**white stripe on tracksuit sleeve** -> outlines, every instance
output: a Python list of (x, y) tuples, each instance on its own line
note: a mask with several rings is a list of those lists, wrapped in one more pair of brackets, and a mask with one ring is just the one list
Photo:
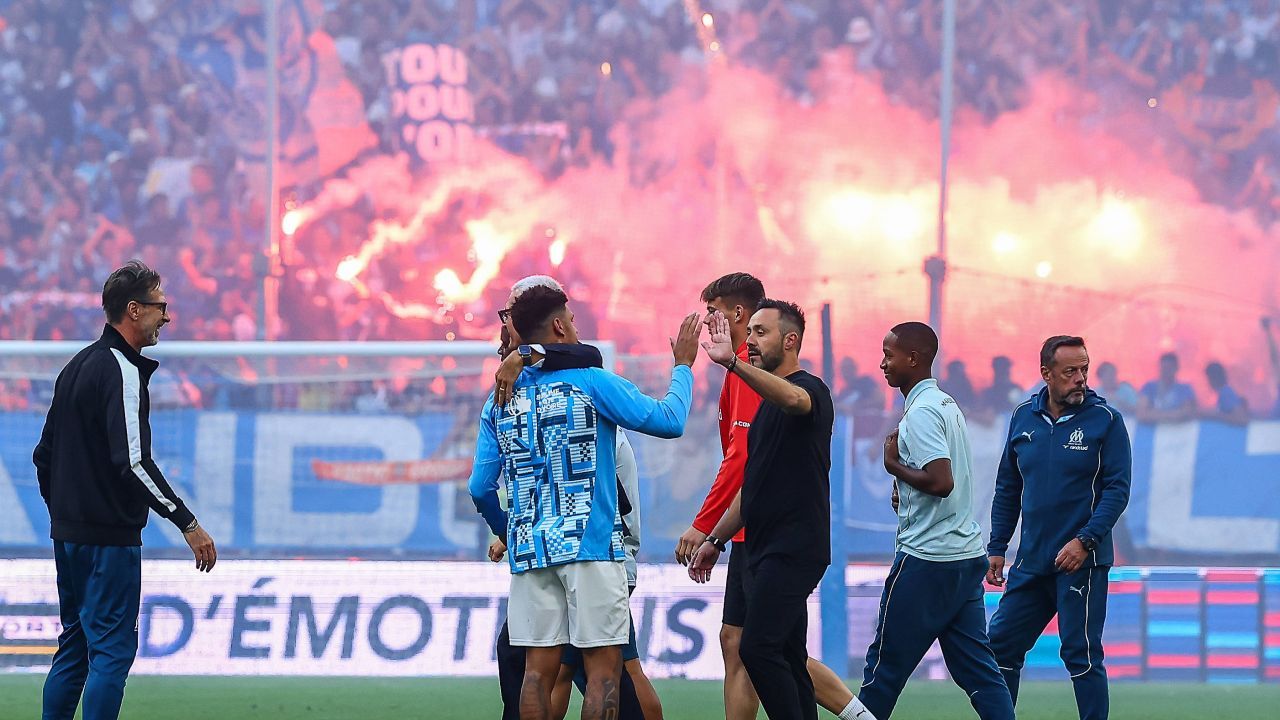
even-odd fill
[(141, 382), (138, 369), (118, 350), (113, 348), (112, 352), (119, 366), (122, 380), (124, 422), (128, 446), (128, 462), (131, 471), (161, 506), (171, 513), (177, 510), (177, 504), (160, 487), (156, 480), (144, 465), (143, 460), (140, 420)]

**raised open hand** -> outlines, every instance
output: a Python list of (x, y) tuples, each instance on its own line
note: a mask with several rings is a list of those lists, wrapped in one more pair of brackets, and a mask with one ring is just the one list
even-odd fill
[(729, 321), (721, 312), (715, 311), (707, 322), (709, 332), (708, 339), (700, 343), (710, 360), (719, 364), (728, 365), (737, 354), (731, 340)]

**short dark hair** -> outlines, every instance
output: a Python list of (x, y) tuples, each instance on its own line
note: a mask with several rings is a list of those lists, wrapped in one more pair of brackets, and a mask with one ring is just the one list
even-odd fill
[(701, 294), (701, 301), (708, 304), (718, 298), (722, 298), (733, 301), (748, 309), (758, 309), (758, 304), (766, 297), (762, 281), (747, 273), (739, 272), (725, 275), (717, 279), (704, 288)]
[(805, 317), (801, 308), (794, 303), (783, 300), (766, 298), (759, 299), (755, 309), (757, 311), (768, 309), (777, 310), (780, 314), (780, 321), (789, 324), (803, 341), (805, 326)]
[(139, 260), (134, 259), (112, 273), (104, 284), (102, 294), (102, 307), (109, 323), (115, 324), (120, 322), (130, 301), (147, 301), (146, 296), (161, 285), (161, 275)]
[(536, 285), (526, 290), (517, 297), (510, 308), (512, 324), (523, 341), (528, 342), (544, 327), (552, 316), (564, 310), (568, 301), (567, 295), (562, 290), (543, 285)]
[(939, 340), (934, 330), (927, 324), (916, 321), (910, 321), (896, 325), (889, 331), (894, 334), (900, 347), (908, 352), (915, 351), (928, 358), (930, 363), (937, 355), (939, 348)]
[(1082, 337), (1076, 336), (1059, 335), (1050, 337), (1044, 341), (1040, 354), (1040, 363), (1042, 367), (1053, 367), (1054, 359), (1057, 350), (1061, 347), (1085, 347), (1085, 342)]
[(1215, 381), (1225, 382), (1227, 378), (1226, 369), (1220, 362), (1215, 361), (1207, 364), (1205, 369), (1206, 377), (1211, 381)]

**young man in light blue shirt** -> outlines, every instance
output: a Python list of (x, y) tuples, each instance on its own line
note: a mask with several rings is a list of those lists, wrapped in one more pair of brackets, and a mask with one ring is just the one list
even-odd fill
[[(496, 407), (492, 398), (483, 407), (470, 493), (495, 534), (505, 538), (513, 575), (508, 620), (511, 645), (526, 647), (526, 667), (520, 702), (522, 716), (547, 717), (564, 644), (582, 649), (587, 678), (582, 718), (617, 717), (622, 646), (627, 643), (630, 626), (622, 524), (617, 494), (615, 440), (618, 426), (661, 437), (681, 436), (691, 403), (693, 362), (696, 357), (700, 318), (696, 313), (686, 318), (672, 347), (675, 361), (670, 388), (662, 401), (649, 398), (628, 381), (599, 368), (546, 371), (533, 366), (520, 376), (505, 407)], [(576, 331), (564, 291), (539, 285), (524, 292), (511, 307), (511, 320), (519, 336), (531, 343), (577, 343)], [(498, 475), (505, 475), (510, 513), (497, 501)]]
[(966, 421), (955, 400), (939, 389), (931, 369), (938, 350), (937, 335), (926, 324), (911, 322), (895, 326), (884, 339), (881, 368), (889, 385), (905, 395), (905, 412), (897, 430), (886, 438), (884, 456), (885, 469), (895, 478), (894, 505), (898, 515), (897, 553), (883, 592), (875, 639), (869, 648), (859, 699), (878, 720), (888, 719), (906, 682), (935, 640), (939, 641), (948, 670), (983, 720), (1012, 720), (1014, 713), (1008, 690), (987, 639), (983, 581), (987, 566), (981, 533), (972, 511), (972, 478)]

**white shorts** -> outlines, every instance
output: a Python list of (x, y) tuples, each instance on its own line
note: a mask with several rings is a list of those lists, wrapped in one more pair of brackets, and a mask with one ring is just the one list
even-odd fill
[(511, 646), (546, 647), (570, 644), (581, 649), (627, 644), (630, 630), (627, 577), (624, 564), (616, 561), (585, 561), (531, 570), (512, 575), (508, 611), (510, 642)]

